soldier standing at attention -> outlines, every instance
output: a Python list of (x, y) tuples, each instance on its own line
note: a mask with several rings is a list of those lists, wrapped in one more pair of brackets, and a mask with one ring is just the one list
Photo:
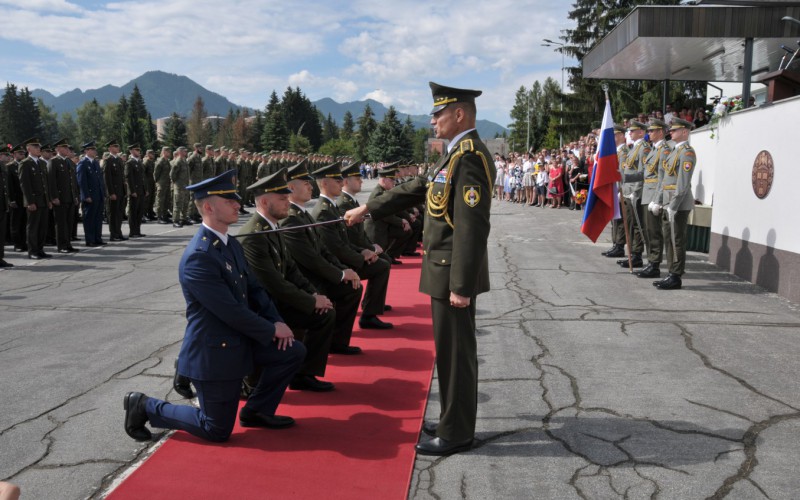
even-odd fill
[(145, 186), (146, 195), (144, 204), (143, 215), (147, 220), (152, 221), (156, 220), (154, 208), (155, 196), (156, 191), (154, 178), (155, 162), (155, 154), (152, 149), (148, 149), (145, 154), (145, 157), (143, 161)]
[(227, 152), (225, 146), (219, 148), (219, 153), (215, 160), (215, 173), (218, 175), (227, 170), (228, 170), (227, 165)]
[(367, 212), (380, 217), (425, 201), (427, 214), (424, 219), (423, 256), (420, 291), (431, 296), (432, 318), (436, 351), (436, 364), (440, 388), (441, 411), (439, 424), (425, 423), (423, 431), (436, 438), (416, 445), (417, 454), (446, 455), (469, 449), (473, 442), (477, 412), (478, 359), (475, 332), (476, 296), (489, 290), (489, 275), (487, 241), (490, 229), (490, 212), (495, 169), (491, 154), (477, 135), (475, 99), (482, 91), (446, 87), (430, 82), (434, 102), (431, 122), (437, 138), (449, 140), (448, 150), (432, 168), (427, 179), (418, 177), (347, 213), (346, 219), (358, 223)]
[(23, 205), (27, 210), (27, 245), (29, 258), (36, 260), (51, 257), (43, 249), (47, 231), (48, 210), (52, 208), (48, 191), (48, 185), (45, 162), (40, 159), (41, 149), (39, 138), (31, 138), (24, 142), (28, 155), (19, 165), (19, 174), (20, 184), (23, 196)]
[[(628, 237), (631, 243), (631, 264), (634, 268), (643, 266), (642, 255), (644, 248), (644, 228), (640, 226), (644, 218), (641, 202), (643, 186), (643, 179), (644, 163), (651, 150), (650, 145), (645, 141), (646, 125), (638, 121), (632, 120), (628, 128), (631, 138), (634, 142), (633, 148), (624, 163), (620, 164), (623, 179), (632, 174), (638, 181), (623, 182), (624, 207), (628, 224)], [(621, 259), (616, 262), (622, 267), (629, 267), (629, 259)]]
[(108, 198), (108, 211), (107, 215), (111, 241), (123, 241), (128, 239), (122, 235), (121, 227), (124, 208), (123, 202), (125, 185), (124, 166), (123, 162), (119, 156), (120, 152), (120, 148), (119, 144), (116, 140), (112, 140), (105, 145), (108, 150), (109, 156), (105, 160), (103, 168), (105, 182), (106, 194)]
[(161, 151), (161, 155), (155, 165), (153, 173), (153, 178), (155, 186), (154, 207), (155, 213), (159, 224), (168, 224), (170, 220), (167, 214), (170, 188), (170, 172), (171, 170), (170, 159), (172, 155), (170, 147), (164, 146)]
[(19, 175), (19, 164), (25, 157), (25, 148), (24, 144), (18, 144), (11, 149), (12, 161), (6, 165), (9, 197), (10, 217), (9, 226), (10, 236), (14, 246), (14, 250), (18, 252), (27, 252), (26, 232), (27, 220), (27, 210), (24, 205)]
[(53, 212), (55, 219), (55, 226), (57, 249), (58, 253), (71, 253), (78, 251), (71, 246), (71, 239), (75, 208), (78, 202), (79, 195), (76, 174), (68, 157), (70, 149), (66, 139), (62, 139), (54, 143), (57, 155), (52, 158), (48, 166), (48, 175)]
[[(610, 258), (623, 257), (625, 254), (624, 248), (625, 244), (625, 236), (623, 219), (612, 219), (612, 237), (613, 243), (610, 249), (601, 254)], [(629, 151), (626, 140), (626, 129), (618, 125), (614, 125), (614, 134), (615, 142), (617, 147), (618, 165), (622, 166), (627, 159)]]
[(4, 260), (4, 256), (7, 227), (6, 220), (9, 209), (8, 179), (6, 173), (6, 165), (10, 160), (10, 148), (7, 146), (0, 146), (0, 268), (4, 268), (13, 267), (13, 264), (9, 263)]
[[(202, 151), (200, 143), (193, 143), (193, 151), (189, 156), (187, 160), (188, 170), (188, 184), (195, 184), (203, 180)], [(190, 196), (187, 196), (187, 202), (186, 213), (188, 218), (195, 223), (199, 223), (201, 219), (197, 210)]]
[(140, 155), (140, 148), (138, 144), (133, 144), (129, 146), (130, 157), (125, 164), (124, 171), (128, 195), (129, 231), (129, 237), (134, 238), (146, 236), (141, 233), (141, 224), (144, 213), (144, 205), (147, 194), (144, 176), (144, 168), (141, 162)]
[(170, 179), (172, 183), (173, 191), (173, 207), (172, 218), (174, 227), (183, 227), (183, 225), (193, 225), (188, 219), (186, 210), (189, 202), (189, 197), (186, 189), (189, 184), (189, 168), (186, 160), (187, 152), (185, 146), (181, 146), (176, 149), (176, 156), (172, 162), (170, 172)]
[(680, 289), (685, 268), (686, 250), (687, 246), (688, 218), (694, 207), (694, 198), (691, 186), (691, 181), (696, 161), (696, 154), (688, 142), (690, 131), (693, 127), (693, 122), (674, 117), (670, 128), (672, 139), (676, 144), (672, 151), (662, 164), (663, 169), (659, 183), (659, 188), (651, 208), (655, 213), (662, 212), (662, 237), (666, 245), (666, 253), (669, 270), (668, 276), (662, 280), (653, 282), (655, 287), (662, 290)]
[(214, 149), (213, 145), (206, 145), (205, 150), (205, 154), (203, 158), (202, 164), (203, 174), (203, 179), (206, 179), (214, 177), (215, 165)]
[(99, 163), (97, 159), (97, 149), (94, 141), (90, 141), (82, 146), (85, 155), (77, 165), (77, 180), (79, 185), (86, 247), (93, 247), (107, 245), (102, 240), (102, 219), (105, 195), (104, 184), (104, 177)]

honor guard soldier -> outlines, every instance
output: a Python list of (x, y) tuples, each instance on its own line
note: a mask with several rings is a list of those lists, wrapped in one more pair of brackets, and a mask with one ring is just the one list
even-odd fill
[(178, 372), (191, 380), (196, 389), (200, 408), (187, 405), (175, 405), (135, 392), (127, 393), (123, 401), (125, 412), (125, 432), (138, 441), (150, 440), (152, 435), (145, 425), (149, 421), (153, 427), (183, 430), (198, 437), (215, 442), (226, 441), (233, 430), (238, 408), (242, 378), (259, 365), (263, 368), (258, 384), (239, 414), (239, 423), (244, 427), (284, 428), (293, 425), (294, 419), (274, 414), (288, 385), (306, 354), (303, 344), (293, 340), (292, 332), (279, 315), (275, 305), (249, 268), (241, 244), (228, 234), (229, 225), (237, 222), (239, 199), (234, 183), (234, 172), (228, 171), (219, 176), (187, 187), (193, 194), (204, 222), (185, 250), (179, 266), (179, 279), (187, 306), (187, 325), (179, 356)]
[[(351, 336), (363, 290), (361, 284), (359, 275), (345, 264), (339, 261), (325, 246), (316, 227), (310, 227), (303, 229), (283, 232), (288, 249), (304, 275), (311, 281), (315, 288), (328, 297), (335, 304), (336, 318), (333, 336), (331, 343), (341, 350), (350, 346)], [(310, 200), (312, 178), (307, 169), (307, 160), (302, 160), (287, 171), (288, 183), (290, 190), (288, 216), (280, 221), (281, 229), (317, 223), (303, 206)], [(292, 388), (303, 388), (292, 384)]]
[(190, 202), (187, 187), (189, 184), (189, 168), (186, 160), (187, 152), (185, 146), (181, 146), (176, 149), (175, 156), (171, 164), (170, 175), (173, 191), (173, 207), (172, 218), (174, 227), (183, 227), (183, 225), (192, 225), (192, 223), (188, 218), (187, 208)]
[(104, 160), (103, 168), (108, 209), (107, 215), (111, 241), (123, 241), (128, 239), (122, 235), (121, 227), (124, 209), (123, 201), (125, 197), (124, 165), (122, 160), (119, 156), (120, 152), (120, 147), (118, 141), (112, 140), (104, 145), (108, 150), (109, 156)]
[(45, 162), (40, 159), (41, 147), (39, 139), (31, 138), (24, 142), (28, 155), (19, 165), (19, 173), (20, 185), (23, 197), (23, 205), (27, 211), (27, 224), (26, 229), (28, 253), (29, 258), (36, 260), (51, 257), (43, 251), (47, 230), (48, 212), (52, 207), (48, 190), (48, 181)]
[(73, 253), (78, 251), (71, 244), (72, 228), (74, 223), (75, 209), (78, 203), (79, 193), (75, 170), (69, 158), (70, 148), (66, 138), (55, 142), (56, 155), (51, 160), (48, 166), (48, 177), (55, 224), (57, 251), (61, 253)]
[[(642, 172), (631, 176), (626, 175), (625, 181), (643, 181), (643, 186), (641, 202), (642, 206), (646, 208), (653, 201), (658, 190), (659, 174), (663, 160), (670, 154), (670, 148), (665, 138), (667, 127), (666, 123), (657, 119), (651, 119), (647, 129), (653, 146), (644, 163), (644, 168)], [(648, 265), (643, 269), (635, 273), (639, 278), (651, 278), (660, 276), (660, 265), (662, 258), (664, 244), (661, 227), (661, 219), (645, 208), (643, 223), (647, 238)]]
[(156, 189), (155, 184), (155, 178), (154, 174), (156, 161), (155, 152), (151, 149), (147, 149), (142, 164), (144, 169), (145, 189), (147, 194), (145, 198), (144, 209), (144, 218), (149, 221), (153, 221), (157, 219), (154, 211)]
[[(651, 150), (650, 145), (645, 141), (646, 125), (638, 121), (632, 120), (628, 128), (630, 136), (634, 143), (632, 148), (624, 163), (620, 164), (623, 180), (628, 176), (633, 176), (640, 180), (623, 182), (622, 188), (628, 226), (628, 237), (631, 245), (630, 249), (631, 255), (630, 265), (635, 268), (643, 267), (642, 255), (644, 248), (644, 230), (642, 223), (644, 216), (641, 200), (642, 198), (644, 163)], [(621, 259), (616, 262), (622, 267), (629, 267), (629, 259)]]
[[(361, 329), (389, 329), (394, 326), (390, 323), (382, 321), (378, 316), (385, 312), (385, 303), (391, 265), (379, 257), (373, 249), (359, 246), (349, 241), (346, 224), (342, 222), (318, 227), (318, 233), (327, 249), (341, 262), (357, 272), (361, 280), (368, 280), (361, 305), (362, 313), (358, 323)], [(318, 169), (312, 173), (320, 190), (320, 196), (311, 213), (316, 222), (326, 222), (338, 220), (342, 218), (335, 200), (341, 195), (343, 180), (339, 162)], [(339, 352), (360, 351), (359, 348), (334, 345), (331, 352)]]
[(10, 238), (14, 246), (14, 250), (18, 252), (27, 252), (26, 232), (27, 220), (27, 210), (23, 203), (23, 197), (19, 175), (19, 164), (25, 158), (26, 152), (24, 142), (11, 148), (12, 160), (6, 165), (9, 197), (10, 218), (9, 225)]
[(219, 153), (215, 159), (215, 170), (216, 176), (229, 169), (227, 167), (227, 159), (228, 155), (227, 151), (225, 147), (219, 147)]
[[(402, 264), (398, 259), (405, 245), (412, 236), (412, 229), (410, 223), (395, 212), (382, 217), (374, 217), (365, 221), (365, 229), (370, 239), (383, 247), (385, 251), (392, 259), (392, 264)], [(378, 171), (378, 185), (374, 187), (370, 195), (368, 203), (378, 198), (395, 186), (398, 162), (393, 162)]]
[(4, 255), (7, 230), (7, 215), (9, 211), (9, 207), (8, 178), (6, 174), (6, 166), (10, 159), (10, 149), (6, 144), (0, 147), (0, 268), (4, 268), (13, 267), (13, 264), (9, 263), (4, 260)]
[(106, 244), (101, 238), (105, 192), (105, 186), (104, 177), (97, 156), (97, 149), (94, 140), (82, 145), (84, 156), (77, 165), (77, 180), (79, 185), (85, 241), (87, 247), (101, 246)]
[(477, 412), (478, 363), (475, 330), (476, 296), (489, 290), (489, 275), (487, 243), (489, 233), (492, 190), (496, 172), (491, 155), (475, 130), (476, 116), (475, 99), (481, 91), (447, 87), (430, 82), (434, 102), (431, 123), (437, 138), (449, 140), (448, 150), (431, 169), (429, 179), (418, 177), (347, 213), (346, 219), (358, 221), (368, 212), (379, 218), (424, 201), (426, 206), (420, 291), (431, 296), (433, 329), (436, 351), (436, 364), (440, 388), (441, 411), (439, 424), (424, 423), (423, 432), (437, 437), (416, 446), (417, 454), (446, 455), (469, 449), (473, 442)]
[(155, 165), (153, 173), (153, 178), (155, 187), (154, 208), (156, 217), (159, 224), (169, 224), (171, 220), (168, 215), (168, 206), (170, 195), (171, 182), (170, 177), (171, 166), (170, 161), (172, 154), (171, 149), (164, 145), (161, 150), (161, 154)]
[(147, 194), (144, 173), (144, 167), (140, 158), (141, 150), (139, 144), (132, 144), (128, 146), (129, 154), (129, 159), (126, 161), (124, 169), (126, 185), (128, 194), (128, 213), (129, 237), (133, 238), (144, 237), (145, 235), (141, 233), (141, 225), (144, 214), (145, 205)]
[(282, 169), (246, 188), (255, 195), (256, 210), (240, 232), (242, 245), (249, 264), (259, 281), (267, 290), (275, 302), (280, 314), (306, 347), (307, 354), (293, 381), (294, 387), (314, 391), (328, 391), (334, 389), (333, 384), (321, 381), (315, 377), (324, 377), (336, 319), (336, 315), (332, 301), (317, 289), (300, 271), (287, 246), (283, 233), (251, 234), (278, 229), (278, 222), (288, 216), (289, 202), (289, 191), (286, 169)]
[(691, 181), (696, 161), (696, 154), (688, 142), (690, 131), (694, 126), (691, 122), (678, 118), (673, 118), (670, 128), (675, 147), (662, 163), (662, 170), (660, 174), (659, 187), (651, 206), (654, 213), (661, 213), (662, 223), (662, 237), (666, 246), (666, 253), (669, 270), (668, 276), (662, 280), (653, 282), (654, 286), (661, 290), (680, 289), (682, 285), (682, 276), (685, 270), (688, 224), (688, 218), (694, 207), (694, 197), (692, 192)]
[[(601, 254), (607, 257), (612, 258), (624, 256), (625, 236), (623, 219), (612, 219), (612, 247)], [(627, 130), (623, 127), (618, 125), (614, 125), (614, 135), (618, 160), (618, 165), (622, 166), (627, 159), (629, 152), (625, 135)]]

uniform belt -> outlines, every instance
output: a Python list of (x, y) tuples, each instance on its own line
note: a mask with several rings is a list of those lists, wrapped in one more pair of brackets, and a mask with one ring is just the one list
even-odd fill
[(675, 184), (672, 184), (668, 185), (664, 185), (663, 188), (665, 190), (674, 190), (676, 189), (676, 185)]
[(656, 178), (652, 178), (650, 179), (645, 179), (644, 182), (648, 184), (650, 183), (654, 183), (658, 182), (658, 179)]

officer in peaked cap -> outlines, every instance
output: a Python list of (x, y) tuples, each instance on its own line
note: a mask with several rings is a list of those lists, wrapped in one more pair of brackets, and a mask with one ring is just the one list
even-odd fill
[(47, 231), (49, 210), (53, 207), (48, 192), (46, 164), (40, 157), (41, 151), (41, 146), (38, 138), (30, 138), (24, 142), (28, 155), (25, 159), (20, 162), (18, 173), (23, 199), (23, 204), (27, 209), (27, 242), (29, 258), (36, 260), (51, 257), (43, 251)]
[(121, 227), (124, 209), (125, 187), (124, 165), (120, 155), (120, 144), (115, 138), (104, 145), (108, 149), (109, 156), (104, 159), (103, 168), (108, 206), (108, 211), (107, 215), (111, 241), (123, 241), (128, 238), (123, 236)]
[(9, 205), (8, 180), (5, 171), (6, 164), (10, 161), (11, 155), (10, 156), (11, 148), (4, 144), (0, 148), (0, 268), (13, 267), (13, 264), (9, 263), (4, 260), (4, 256), (6, 236), (6, 215), (9, 210)]
[(241, 244), (228, 234), (229, 225), (238, 221), (239, 196), (234, 185), (235, 172), (229, 170), (218, 176), (187, 187), (203, 218), (203, 223), (185, 250), (179, 266), (179, 278), (187, 304), (187, 327), (179, 356), (178, 373), (190, 379), (197, 390), (200, 408), (186, 405), (176, 405), (147, 396), (139, 392), (129, 392), (124, 398), (126, 434), (139, 441), (152, 439), (151, 433), (144, 425), (149, 421), (153, 427), (184, 430), (203, 439), (216, 442), (226, 441), (232, 432), (237, 413), (242, 378), (253, 370), (254, 366), (263, 366), (263, 372), (256, 388), (238, 414), (242, 427), (286, 428), (295, 422), (291, 417), (275, 415), (275, 411), (288, 385), (307, 353), (303, 344), (294, 340), (291, 330), (284, 322), (272, 300), (250, 271)]
[(84, 230), (85, 243), (87, 247), (101, 246), (106, 244), (102, 239), (102, 217), (106, 193), (103, 173), (97, 157), (97, 148), (94, 140), (82, 144), (84, 155), (77, 165), (76, 172), (79, 188)]
[[(604, 256), (611, 258), (621, 257), (625, 255), (624, 250), (626, 239), (625, 237), (624, 224), (621, 218), (612, 220), (612, 247), (608, 250), (601, 253)], [(629, 151), (626, 143), (626, 139), (625, 135), (627, 131), (625, 127), (615, 124), (613, 127), (616, 147), (616, 151), (618, 158), (618, 165), (621, 167), (626, 160)]]
[(7, 164), (7, 172), (10, 214), (9, 236), (14, 246), (14, 250), (18, 252), (23, 252), (28, 250), (26, 239), (27, 210), (24, 204), (24, 200), (19, 177), (19, 165), (26, 155), (26, 149), (23, 142), (12, 147), (10, 152), (12, 157), (11, 162)]
[(66, 138), (58, 140), (54, 145), (57, 155), (52, 158), (48, 165), (49, 190), (53, 207), (53, 214), (55, 221), (55, 235), (57, 243), (58, 253), (72, 253), (78, 251), (71, 246), (71, 239), (76, 207), (77, 207), (79, 195), (75, 167), (69, 158), (70, 152), (70, 147)]
[(489, 290), (489, 276), (487, 242), (490, 228), (489, 220), (493, 185), (496, 173), (491, 154), (476, 132), (476, 112), (475, 99), (481, 91), (448, 87), (430, 82), (433, 99), (431, 124), (437, 138), (449, 140), (448, 150), (432, 168), (428, 179), (417, 177), (358, 208), (347, 212), (346, 219), (357, 221), (367, 213), (380, 218), (424, 201), (427, 214), (424, 221), (422, 273), (419, 290), (431, 296), (433, 328), (440, 388), (441, 409), (439, 425), (428, 422), (423, 427), (424, 433), (434, 435), (435, 439), (417, 444), (416, 449), (418, 454), (447, 455), (469, 449), (473, 442), (477, 412), (478, 366), (475, 330), (476, 296)]
[[(624, 180), (629, 175), (637, 181), (624, 181), (622, 188), (624, 199), (624, 207), (628, 224), (628, 234), (631, 256), (630, 264), (635, 268), (643, 266), (642, 254), (645, 244), (644, 228), (641, 223), (644, 219), (644, 211), (641, 205), (641, 200), (643, 185), (643, 178), (644, 162), (651, 149), (649, 144), (645, 139), (647, 126), (641, 122), (632, 119), (629, 125), (628, 130), (630, 137), (634, 142), (629, 154), (624, 162), (619, 165)], [(621, 259), (616, 262), (622, 267), (628, 268), (629, 264), (629, 259)]]
[(145, 215), (146, 204), (146, 199), (149, 194), (145, 178), (144, 166), (140, 156), (141, 154), (141, 148), (138, 143), (128, 145), (129, 157), (124, 166), (124, 170), (126, 185), (128, 196), (128, 214), (129, 236), (131, 238), (145, 237), (141, 232), (141, 226), (142, 220)]
[[(412, 230), (410, 223), (399, 216), (399, 210), (380, 218), (372, 217), (364, 222), (365, 230), (370, 240), (380, 245), (391, 259), (393, 265), (403, 264), (398, 258), (407, 242), (413, 237)], [(394, 188), (398, 170), (399, 160), (385, 165), (377, 171), (378, 183), (371, 192), (368, 203), (382, 196), (386, 192)]]

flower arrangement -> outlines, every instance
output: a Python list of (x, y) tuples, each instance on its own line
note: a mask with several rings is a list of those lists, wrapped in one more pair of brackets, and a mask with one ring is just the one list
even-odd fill
[(708, 125), (711, 131), (711, 138), (715, 138), (715, 130), (717, 127), (720, 120), (731, 112), (732, 112), (744, 109), (744, 104), (741, 96), (739, 96), (730, 98), (722, 97), (715, 101), (712, 114)]
[(575, 200), (576, 204), (581, 205), (586, 201), (588, 193), (586, 189), (583, 189), (575, 193)]

